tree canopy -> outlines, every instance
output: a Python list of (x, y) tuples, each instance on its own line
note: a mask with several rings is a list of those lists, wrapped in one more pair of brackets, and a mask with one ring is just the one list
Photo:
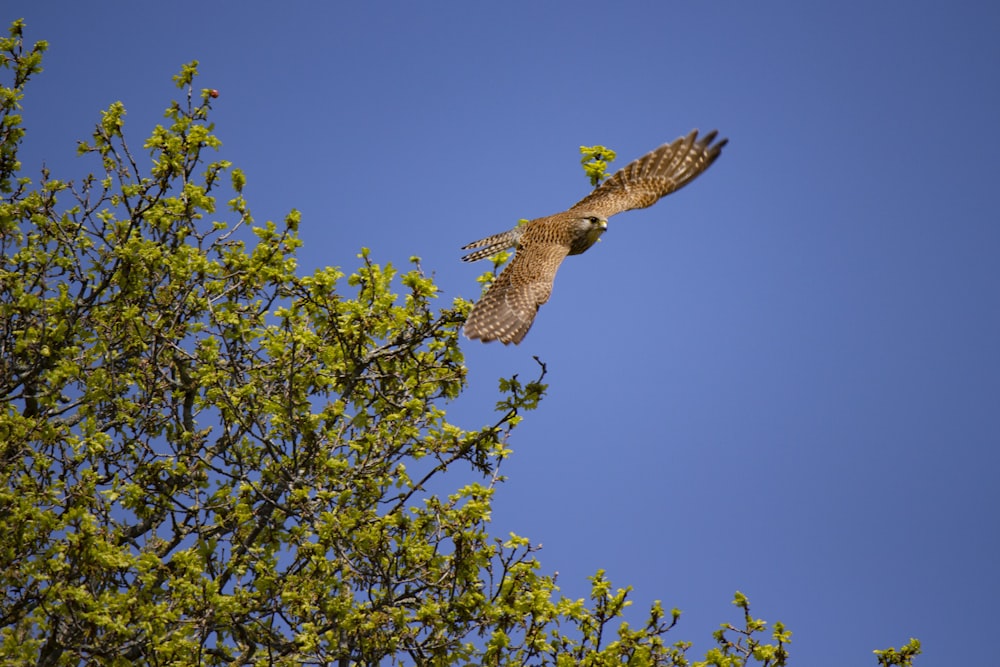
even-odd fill
[[(753, 617), (746, 596), (735, 594), (741, 620), (721, 627), (703, 661), (689, 661), (690, 642), (668, 640), (681, 614), (655, 603), (635, 628), (624, 619), (630, 588), (614, 588), (603, 572), (594, 573), (589, 601), (563, 598), (525, 536), (492, 536), (488, 522), (512, 431), (545, 394), (543, 363), (533, 379), (501, 378), (496, 413), (477, 431), (448, 422), (445, 408), (466, 386), (458, 332), (471, 304), (462, 299), (438, 307), (438, 290), (415, 257), (405, 271), (376, 261), (365, 248), (353, 273), (330, 267), (300, 275), (296, 261), (300, 216), (293, 209), (282, 222), (255, 223), (244, 195), (245, 174), (217, 155), (220, 144), (210, 119), (215, 91), (196, 88), (197, 62), (185, 65), (173, 81), (180, 93), (138, 151), (125, 140), (123, 104), (111, 103), (78, 153), (93, 161), (95, 172), (79, 180), (60, 180), (44, 168), (36, 184), (17, 161), (24, 132), (19, 104), (30, 78), (40, 72), (45, 42), (25, 46), (22, 22), (14, 22), (0, 47), (4, 76), (0, 101), (0, 397), (0, 530), (0, 657), (9, 665), (230, 665), (784, 665), (791, 632)], [(920, 644), (878, 652), (880, 665), (909, 665)]]

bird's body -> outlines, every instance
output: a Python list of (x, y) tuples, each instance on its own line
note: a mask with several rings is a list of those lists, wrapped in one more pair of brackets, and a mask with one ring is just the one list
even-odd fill
[(515, 228), (466, 245), (462, 249), (474, 251), (463, 257), (463, 261), (476, 261), (510, 248), (516, 248), (515, 256), (490, 286), (467, 318), (464, 331), (468, 337), (486, 342), (498, 340), (505, 344), (521, 342), (530, 328), (539, 307), (549, 299), (558, 266), (567, 255), (582, 253), (594, 245), (606, 229), (608, 218), (620, 212), (650, 206), (664, 196), (684, 186), (713, 163), (728, 140), (724, 139), (712, 144), (718, 133), (714, 130), (698, 140), (696, 130), (687, 136), (660, 147), (624, 167), (567, 211), (532, 220)]

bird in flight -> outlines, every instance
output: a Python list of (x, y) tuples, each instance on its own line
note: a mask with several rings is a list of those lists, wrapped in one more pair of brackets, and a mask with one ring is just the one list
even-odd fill
[(565, 256), (583, 253), (593, 245), (606, 230), (608, 218), (622, 212), (651, 206), (661, 198), (681, 188), (707, 169), (719, 156), (728, 139), (716, 140), (718, 132), (713, 130), (699, 138), (695, 129), (688, 135), (659, 147), (622, 168), (570, 209), (550, 216), (534, 219), (507, 231), (468, 244), (461, 249), (473, 251), (463, 257), (464, 262), (480, 260), (510, 248), (516, 248), (514, 257), (474, 306), (464, 325), (465, 336), (487, 342), (498, 340), (505, 344), (521, 342), (531, 326), (538, 310), (550, 297), (556, 273)]

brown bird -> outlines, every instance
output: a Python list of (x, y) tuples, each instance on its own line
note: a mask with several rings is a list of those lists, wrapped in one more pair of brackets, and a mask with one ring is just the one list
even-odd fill
[(656, 149), (622, 168), (582, 200), (566, 211), (533, 220), (507, 231), (465, 245), (462, 250), (476, 250), (462, 257), (463, 261), (477, 261), (513, 247), (517, 249), (512, 260), (492, 283), (470, 313), (464, 326), (465, 336), (485, 342), (498, 340), (505, 344), (520, 343), (530, 328), (540, 306), (549, 300), (557, 270), (566, 256), (582, 253), (592, 246), (606, 230), (608, 218), (622, 212), (651, 206), (661, 198), (681, 188), (709, 167), (719, 156), (728, 139), (716, 141), (717, 131), (711, 131), (699, 139), (695, 129), (688, 135)]

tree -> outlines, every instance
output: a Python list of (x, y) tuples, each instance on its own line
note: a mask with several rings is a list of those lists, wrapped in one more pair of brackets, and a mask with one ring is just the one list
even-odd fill
[[(220, 144), (208, 119), (216, 91), (194, 89), (197, 62), (185, 66), (174, 79), (184, 98), (171, 104), (139, 155), (125, 142), (123, 105), (112, 103), (79, 153), (99, 160), (99, 171), (76, 182), (57, 180), (44, 168), (37, 186), (23, 174), (16, 153), (24, 132), (18, 104), (31, 77), (40, 72), (44, 41), (26, 49), (20, 20), (0, 44), (2, 64), (12, 80), (4, 82), (0, 131), (0, 390), (5, 406), (0, 416), (0, 581), (0, 654), (8, 665), (145, 664), (687, 665), (689, 643), (664, 641), (681, 614), (654, 604), (641, 628), (623, 621), (629, 589), (614, 589), (602, 571), (594, 574), (590, 602), (562, 598), (525, 537), (494, 538), (488, 531), (492, 496), (500, 489), (508, 439), (524, 413), (536, 408), (545, 391), (543, 363), (535, 379), (503, 378), (493, 425), (469, 432), (447, 421), (444, 406), (463, 390), (466, 374), (457, 334), (471, 304), (460, 299), (436, 312), (437, 290), (416, 259), (403, 273), (361, 251), (359, 268), (348, 276), (334, 267), (297, 275), (298, 213), (256, 226), (242, 193), (246, 178), (227, 161), (210, 159)], [(785, 665), (790, 635), (779, 622), (768, 632), (737, 593), (745, 623), (722, 627), (703, 665)]]

